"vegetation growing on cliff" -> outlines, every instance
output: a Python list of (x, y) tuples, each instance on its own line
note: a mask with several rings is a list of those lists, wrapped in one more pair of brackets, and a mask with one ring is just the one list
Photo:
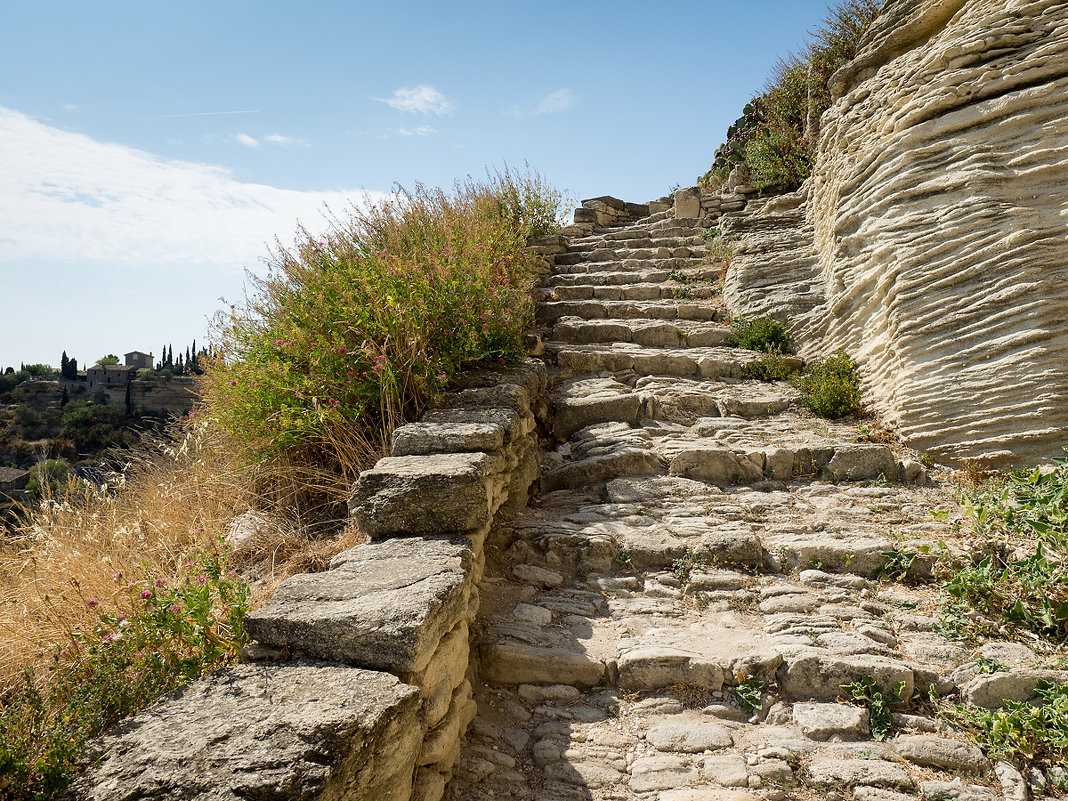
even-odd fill
[(812, 171), (821, 115), (830, 107), (831, 99), (827, 86), (832, 74), (856, 55), (861, 36), (877, 15), (882, 3), (878, 0), (846, 0), (830, 9), (828, 15), (797, 54), (789, 54), (777, 62), (762, 94), (755, 97), (745, 107), (742, 115), (728, 130), (727, 141), (718, 147), (710, 170), (699, 180), (706, 186), (723, 185), (733, 167), (744, 163), (749, 169), (750, 183), (761, 190), (788, 191), (797, 188)]

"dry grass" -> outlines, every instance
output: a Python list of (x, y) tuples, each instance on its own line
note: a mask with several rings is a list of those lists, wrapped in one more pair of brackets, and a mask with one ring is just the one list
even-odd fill
[(38, 511), (24, 511), (21, 522), (0, 547), (0, 703), (21, 683), (20, 672), (33, 665), (40, 681), (47, 678), (48, 653), (54, 644), (69, 642), (72, 632), (90, 631), (100, 615), (90, 601), (117, 614), (134, 615), (136, 598), (126, 591), (128, 582), (151, 576), (175, 584), (185, 563), (199, 550), (218, 546), (234, 518), (254, 508), (260, 516), (255, 535), (235, 546), (228, 562), (254, 589), (253, 605), (262, 604), (281, 580), (294, 573), (324, 569), (332, 555), (357, 542), (354, 532), (340, 525), (335, 516), (344, 516), (344, 503), (353, 475), (324, 474), (307, 465), (299, 469), (243, 467), (234, 460), (235, 450), (202, 423), (187, 423), (166, 438), (145, 443), (130, 460), (118, 485), (102, 489), (72, 479), (63, 498), (47, 500)]

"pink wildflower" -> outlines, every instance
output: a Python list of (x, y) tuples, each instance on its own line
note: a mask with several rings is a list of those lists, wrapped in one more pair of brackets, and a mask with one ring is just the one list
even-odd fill
[(348, 349), (344, 347), (339, 347), (338, 349), (338, 353), (342, 355), (346, 354), (348, 353)]
[(153, 593), (149, 590), (143, 590), (140, 597), (144, 600), (150, 599)]
[(95, 599), (90, 599), (86, 601), (86, 607), (90, 609), (94, 608), (99, 605), (99, 601)]

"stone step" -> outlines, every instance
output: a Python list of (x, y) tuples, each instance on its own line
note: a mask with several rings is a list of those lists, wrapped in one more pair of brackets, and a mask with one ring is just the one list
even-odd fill
[(581, 345), (603, 343), (632, 343), (649, 347), (700, 347), (727, 345), (731, 329), (725, 324), (692, 320), (624, 319), (587, 320), (577, 317), (565, 317), (557, 321), (553, 328), (551, 338), (556, 342)]
[(669, 271), (708, 268), (720, 268), (722, 265), (712, 263), (703, 258), (675, 258), (661, 259), (626, 259), (618, 261), (586, 261), (571, 265), (559, 265), (553, 268), (553, 275), (566, 274), (591, 274), (615, 272), (631, 272), (636, 273), (648, 270), (665, 270)]
[(580, 375), (605, 371), (617, 373), (627, 372), (643, 376), (660, 376), (714, 378), (744, 378), (746, 364), (761, 357), (759, 353), (733, 348), (720, 347), (662, 348), (647, 348), (633, 344), (599, 345), (576, 345), (546, 342), (546, 352), (555, 358), (557, 364), (574, 375)]
[(564, 317), (577, 317), (589, 320), (626, 319), (691, 320), (710, 322), (724, 319), (728, 316), (721, 305), (703, 301), (694, 302), (681, 299), (654, 301), (620, 301), (591, 299), (591, 300), (555, 301), (539, 303), (536, 309), (536, 319), (541, 324), (551, 324)]
[(587, 262), (616, 262), (628, 260), (683, 258), (704, 258), (706, 248), (702, 245), (679, 246), (655, 245), (649, 240), (644, 240), (648, 245), (632, 248), (598, 248), (582, 251), (559, 254), (554, 257), (554, 264), (561, 266), (574, 265)]
[(680, 269), (641, 270), (637, 271), (558, 273), (551, 275), (545, 280), (544, 285), (550, 287), (580, 285), (599, 286), (622, 285), (641, 283), (662, 283), (671, 282), (675, 285), (685, 285), (695, 283), (705, 283), (717, 286), (723, 279), (725, 272), (721, 265), (701, 264)]
[(598, 299), (611, 300), (630, 300), (639, 301), (665, 299), (707, 299), (720, 296), (721, 292), (718, 285), (706, 283), (701, 284), (673, 283), (668, 284), (656, 283), (633, 283), (625, 285), (583, 285), (557, 286), (536, 291), (536, 300), (555, 301)]

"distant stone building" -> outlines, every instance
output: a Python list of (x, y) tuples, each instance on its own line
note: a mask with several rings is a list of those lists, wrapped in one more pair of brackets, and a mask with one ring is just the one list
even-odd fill
[(0, 467), (0, 498), (7, 497), (14, 497), (21, 494), (25, 489), (28, 484), (29, 478), (29, 472), (25, 470), (14, 468)]
[(133, 367), (137, 369), (153, 369), (154, 356), (150, 353), (146, 354), (138, 351), (135, 351), (124, 354), (126, 367)]
[(116, 389), (124, 389), (128, 383), (136, 377), (139, 368), (133, 366), (115, 365), (97, 365), (86, 369), (87, 389), (91, 393)]

